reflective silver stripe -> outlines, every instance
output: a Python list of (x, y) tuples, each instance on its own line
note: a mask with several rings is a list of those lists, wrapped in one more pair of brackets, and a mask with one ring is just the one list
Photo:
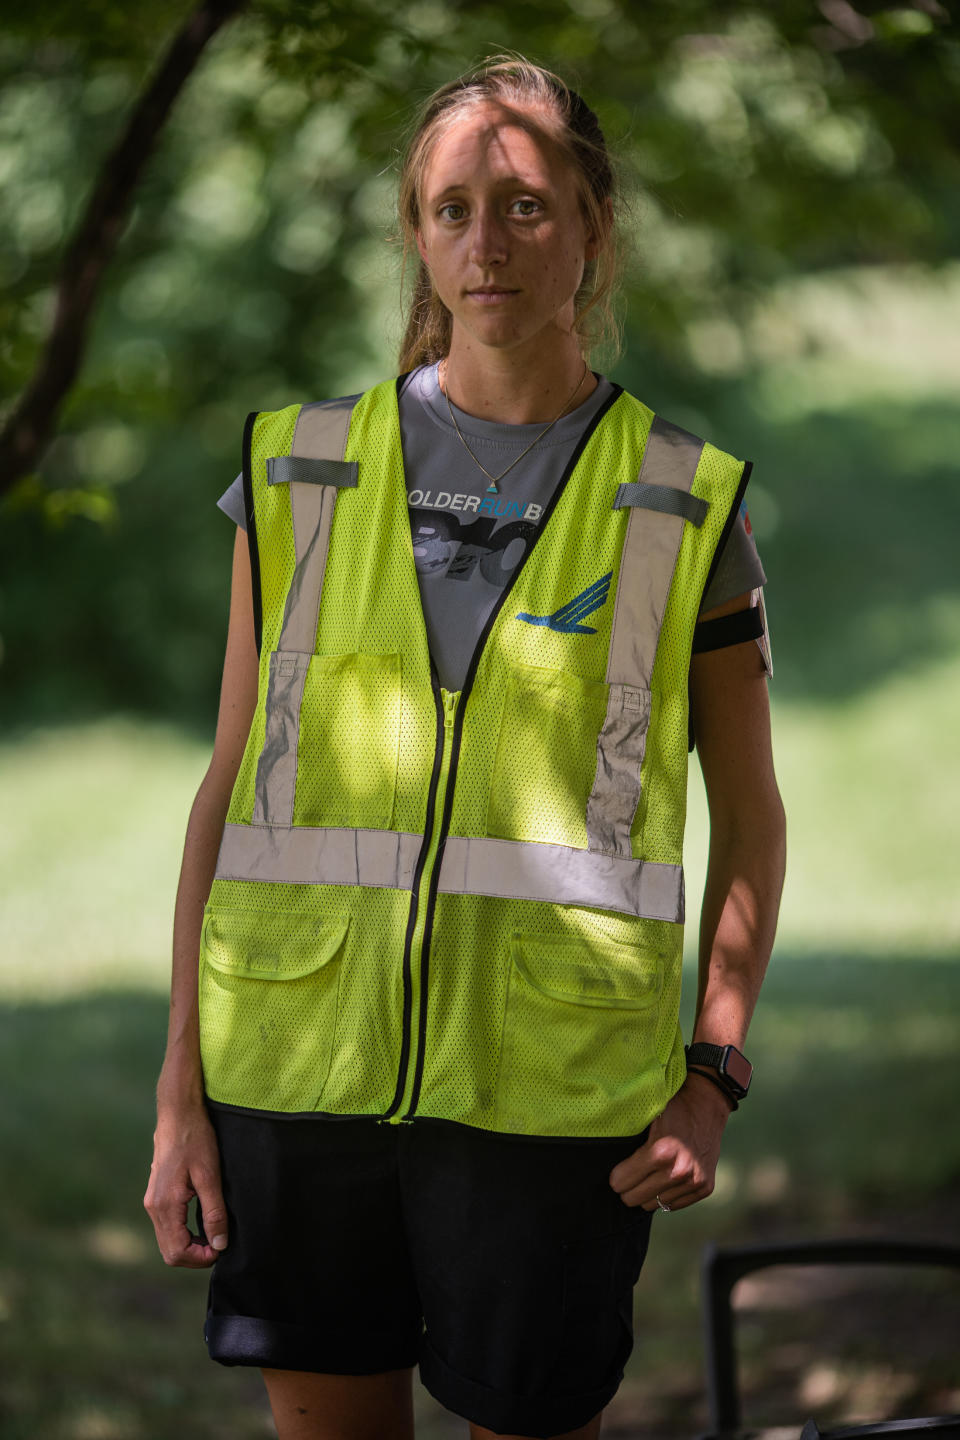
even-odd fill
[(266, 461), (268, 485), (298, 483), (327, 484), (340, 488), (357, 486), (359, 467), (358, 462), (290, 455), (286, 456), (268, 457)]
[[(295, 545), (296, 567), (287, 598), (279, 645), (282, 650), (314, 652), (320, 602), (337, 490), (336, 486), (293, 480), (289, 485)], [(355, 397), (350, 397), (350, 403), (303, 405), (299, 413), (290, 453), (290, 457), (341, 462), (344, 454)]]
[(345, 452), (351, 417), (357, 401), (361, 398), (361, 392), (352, 395), (331, 400), (305, 403), (301, 408), (290, 455), (342, 460)]
[[(271, 655), (265, 711), (265, 738), (255, 777), (254, 824), (291, 825), (295, 798), (300, 710), (309, 663), (315, 648), (321, 596), (338, 482), (317, 483), (315, 470), (310, 480), (289, 479), (289, 485), (296, 563), (286, 600), (277, 652)], [(292, 458), (285, 472), (292, 477), (297, 466), (331, 463), (341, 467), (353, 408), (358, 396), (343, 401), (305, 405), (300, 408), (289, 457), (268, 457), (268, 473)]]
[[(439, 876), (440, 892), (481, 895), (610, 909), (638, 917), (680, 922), (684, 919), (684, 891), (682, 867), (637, 860), (628, 861), (559, 845), (447, 836)], [(216, 867), (216, 879), (299, 884), (335, 884), (410, 889), (423, 836), (411, 833), (343, 828), (225, 824)]]
[(612, 684), (609, 689), (606, 713), (597, 748), (597, 770), (587, 806), (588, 844), (592, 850), (631, 859), (630, 828), (641, 793), (640, 773), (650, 719), (651, 691), (621, 684)]
[(639, 507), (676, 515), (688, 520), (698, 528), (702, 526), (709, 510), (709, 502), (684, 491), (665, 485), (637, 481), (618, 486), (613, 508)]
[[(661, 627), (683, 531), (681, 517), (661, 512), (631, 508), (620, 566), (606, 677), (608, 682), (649, 689)], [(646, 445), (638, 480), (686, 492), (692, 487), (704, 441), (655, 416)]]
[(320, 601), (337, 489), (327, 486), (317, 486), (296, 482), (290, 486), (296, 548), (296, 564), (287, 596), (279, 643), (280, 649), (314, 652)]
[(253, 819), (254, 825), (288, 825), (292, 823), (296, 781), (300, 707), (311, 655), (277, 651), (271, 654), (265, 710), (265, 730), (264, 743), (257, 765)]
[[(596, 772), (585, 815), (589, 850), (631, 860), (630, 830), (641, 798), (640, 776), (650, 716), (650, 686), (662, 623), (685, 523), (682, 515), (663, 510), (631, 507), (620, 564), (606, 675), (610, 687), (605, 721), (598, 736)], [(656, 415), (646, 442), (638, 483), (689, 494), (705, 442)]]
[(684, 916), (684, 888), (682, 866), (621, 858), (554, 844), (544, 844), (497, 839), (447, 836), (439, 876), (440, 893), (483, 895), (522, 900), (534, 900), (612, 910), (634, 916), (682, 923)]
[(409, 890), (412, 886), (414, 869), (423, 839), (421, 835), (386, 831), (327, 827), (299, 827), (227, 824), (224, 828), (217, 862), (216, 879), (298, 884), (329, 884), (370, 886)]

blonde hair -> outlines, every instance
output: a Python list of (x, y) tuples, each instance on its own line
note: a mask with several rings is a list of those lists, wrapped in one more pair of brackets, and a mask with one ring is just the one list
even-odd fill
[(585, 355), (601, 342), (619, 354), (622, 333), (612, 303), (620, 275), (620, 240), (616, 217), (620, 196), (606, 142), (594, 111), (559, 76), (521, 57), (496, 56), (434, 92), (421, 107), (402, 160), (398, 196), (398, 217), (402, 236), (405, 266), (416, 257), (416, 277), (399, 358), (400, 372), (441, 360), (449, 351), (453, 318), (432, 285), (431, 277), (416, 248), (416, 234), (421, 225), (421, 200), (424, 175), (436, 142), (455, 120), (482, 104), (494, 102), (510, 110), (525, 129), (558, 145), (576, 172), (582, 210), (588, 229), (604, 239), (596, 259), (587, 263), (575, 301), (575, 329)]

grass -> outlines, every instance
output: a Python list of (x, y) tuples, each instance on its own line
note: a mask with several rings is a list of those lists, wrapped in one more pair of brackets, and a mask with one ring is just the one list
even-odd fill
[[(881, 685), (833, 703), (783, 704), (776, 700), (776, 674), (772, 683), (774, 750), (778, 778), (788, 818), (788, 868), (778, 931), (778, 948), (794, 953), (868, 954), (903, 958), (960, 956), (960, 890), (957, 885), (957, 806), (960, 795), (953, 738), (960, 706), (960, 660), (953, 657), (893, 673)], [(686, 864), (691, 921), (705, 863), (707, 828), (706, 807), (696, 765), (692, 763)], [(695, 925), (688, 924), (688, 950), (695, 939)]]
[[(170, 923), (186, 814), (207, 760), (203, 748), (170, 728), (119, 720), (26, 735), (0, 749), (2, 915), (0, 975), (0, 1083), (10, 1100), (0, 1109), (0, 1348), (0, 1433), (4, 1440), (238, 1440), (272, 1433), (257, 1374), (210, 1365), (201, 1342), (206, 1277), (163, 1268), (140, 1204), (150, 1159), (153, 1087), (163, 1048)], [(704, 1241), (872, 1232), (957, 1237), (953, 1198), (960, 1171), (953, 1079), (960, 987), (950, 766), (951, 724), (960, 694), (957, 668), (941, 663), (838, 705), (777, 707), (778, 766), (791, 823), (791, 872), (779, 945), (750, 1038), (757, 1090), (730, 1125), (716, 1194), (710, 1204), (655, 1221), (655, 1243), (637, 1291), (638, 1346), (608, 1422), (609, 1434), (683, 1434), (704, 1423), (696, 1260)], [(835, 1296), (822, 1276), (784, 1309), (768, 1300), (793, 1293), (785, 1282), (755, 1299), (740, 1328), (745, 1377), (758, 1416), (770, 1424), (862, 1413), (915, 1413), (960, 1404), (950, 1339), (951, 1294), (936, 1277), (920, 1282), (913, 1302), (874, 1275), (866, 1288)], [(704, 848), (703, 799), (692, 788), (690, 894), (695, 894)], [(421, 1433), (428, 1438), (461, 1435), (464, 1430), (420, 1394)], [(884, 1334), (863, 1326), (864, 1292)], [(839, 1326), (837, 1343), (824, 1336), (826, 1317)]]

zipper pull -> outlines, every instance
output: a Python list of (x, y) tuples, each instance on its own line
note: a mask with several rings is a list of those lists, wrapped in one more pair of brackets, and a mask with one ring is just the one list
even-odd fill
[(442, 689), (441, 692), (444, 708), (444, 728), (449, 729), (453, 727), (456, 709), (461, 692), (448, 692)]

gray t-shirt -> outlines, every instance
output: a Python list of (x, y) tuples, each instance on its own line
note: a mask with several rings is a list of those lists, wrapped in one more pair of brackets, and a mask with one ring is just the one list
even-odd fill
[[(452, 426), (446, 400), (438, 385), (436, 364), (419, 368), (406, 379), (399, 395), (399, 413), (414, 555), (431, 654), (442, 686), (449, 691), (461, 689), (480, 633), (501, 592), (523, 560), (587, 423), (611, 396), (611, 382), (600, 376), (596, 390), (578, 407), (558, 422), (507, 474), (502, 473), (544, 429), (543, 424), (510, 425), (481, 420), (453, 407), (457, 422), (469, 449), (493, 476), (503, 475), (495, 492)], [(766, 579), (742, 506), (703, 602), (704, 611), (764, 584)], [(246, 524), (240, 475), (217, 503), (240, 527)]]

